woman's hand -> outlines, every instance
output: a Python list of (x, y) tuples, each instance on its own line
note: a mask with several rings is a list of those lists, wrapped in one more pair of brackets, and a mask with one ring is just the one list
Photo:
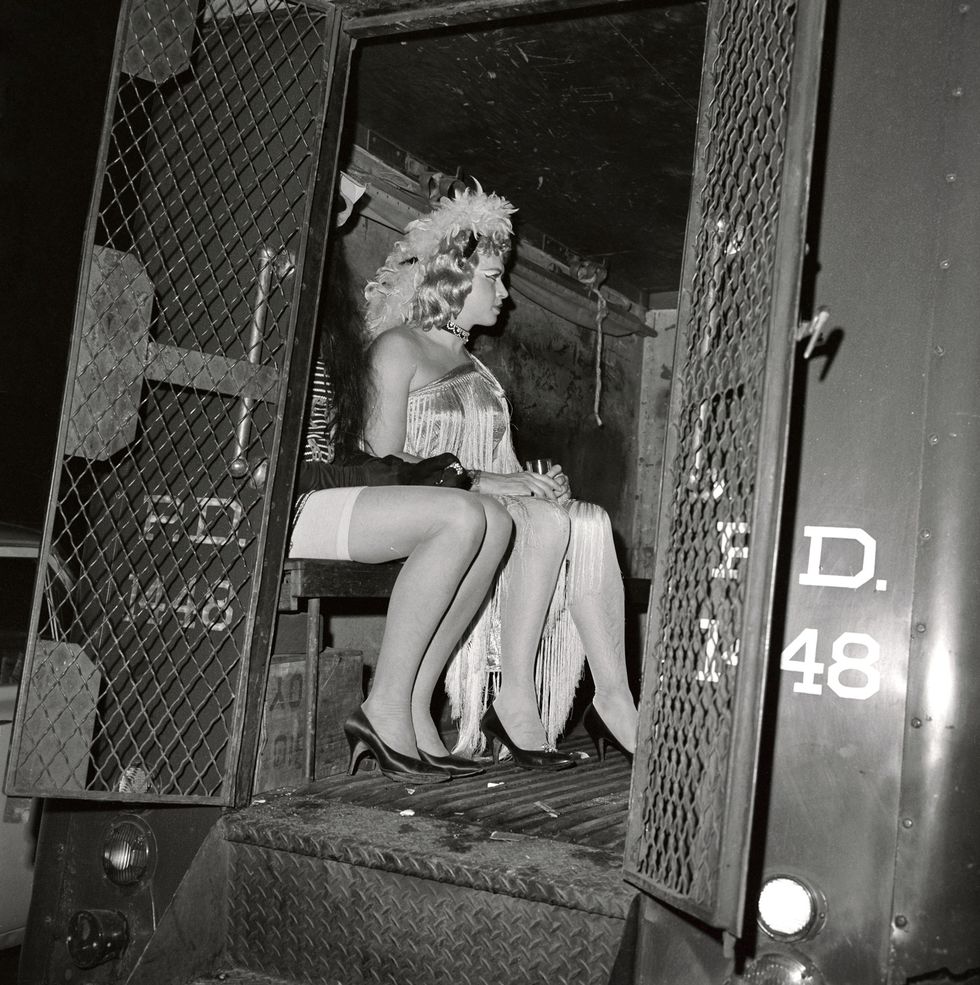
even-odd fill
[(556, 497), (557, 501), (563, 506), (572, 500), (569, 478), (563, 472), (561, 466), (556, 464), (551, 467), (548, 471), (547, 476), (552, 478), (557, 485), (558, 489)]
[(521, 472), (501, 474), (481, 471), (475, 484), (476, 491), (493, 495), (530, 496), (558, 500), (561, 489), (560, 483), (550, 474), (542, 475), (529, 472)]

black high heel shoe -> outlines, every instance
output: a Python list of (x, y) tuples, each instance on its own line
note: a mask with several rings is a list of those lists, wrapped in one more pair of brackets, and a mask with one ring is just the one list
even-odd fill
[(484, 768), (474, 761), (453, 755), (435, 756), (430, 754), (419, 748), (419, 757), (421, 761), (446, 773), (450, 776), (460, 778), (478, 775), (485, 772)]
[(484, 715), (481, 724), (481, 730), (489, 743), (491, 748), (494, 764), (497, 764), (499, 756), (499, 746), (504, 746), (509, 750), (515, 764), (524, 769), (535, 769), (555, 771), (569, 768), (576, 765), (576, 760), (545, 748), (541, 750), (529, 750), (518, 747), (510, 738), (500, 721), (495, 709), (491, 706)]
[(413, 757), (402, 754), (386, 745), (377, 733), (361, 708), (346, 720), (344, 727), (351, 753), (348, 775), (354, 775), (362, 756), (369, 752), (377, 763), (380, 771), (389, 779), (416, 784), (444, 782), (452, 778), (446, 772)]
[(584, 714), (583, 720), (586, 730), (594, 742), (600, 763), (605, 760), (606, 746), (611, 743), (627, 760), (632, 765), (633, 756), (611, 733), (592, 703), (591, 702)]

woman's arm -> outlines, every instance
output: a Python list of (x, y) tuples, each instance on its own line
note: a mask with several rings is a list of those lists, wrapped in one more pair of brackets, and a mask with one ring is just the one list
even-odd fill
[(418, 354), (415, 342), (397, 329), (393, 329), (382, 334), (373, 342), (368, 351), (371, 385), (371, 404), (368, 409), (364, 440), (366, 450), (375, 456), (396, 455), (407, 461), (420, 461), (419, 457), (404, 452), (407, 429), (407, 411), (410, 388), (418, 367)]
[[(419, 356), (417, 345), (411, 337), (397, 328), (383, 333), (372, 344), (368, 351), (373, 397), (365, 429), (365, 448), (375, 456), (396, 455), (407, 461), (416, 462), (421, 459), (404, 451), (407, 429), (407, 412), (410, 389), (418, 368)], [(536, 496), (553, 499), (557, 498), (559, 491), (558, 483), (551, 476), (522, 472), (503, 474), (482, 471), (474, 474), (474, 489), (482, 493), (518, 496)]]

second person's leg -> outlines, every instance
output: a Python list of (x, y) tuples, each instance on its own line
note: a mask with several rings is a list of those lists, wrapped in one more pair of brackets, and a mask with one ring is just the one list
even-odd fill
[(501, 599), (500, 688), (493, 704), (502, 725), (515, 744), (523, 749), (538, 750), (547, 745), (547, 738), (539, 713), (534, 676), (536, 658), (545, 622), (569, 542), (569, 517), (558, 504), (542, 499), (521, 498), (512, 510), (516, 529), (513, 556), (508, 563), (506, 584)]
[(586, 651), (587, 661), (595, 684), (594, 708), (612, 734), (628, 752), (634, 752), (637, 723), (637, 710), (628, 682), (625, 654), (625, 618), (622, 576), (618, 566), (609, 518), (603, 509), (593, 504), (575, 501), (570, 505), (571, 537), (568, 597), (569, 610)]

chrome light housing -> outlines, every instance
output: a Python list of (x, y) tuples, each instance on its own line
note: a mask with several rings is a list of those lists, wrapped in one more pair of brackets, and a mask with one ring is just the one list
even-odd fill
[(826, 903), (821, 893), (808, 883), (796, 876), (780, 874), (768, 877), (764, 882), (758, 898), (757, 917), (759, 925), (771, 939), (787, 942), (801, 941), (814, 935), (822, 926), (826, 916)]

